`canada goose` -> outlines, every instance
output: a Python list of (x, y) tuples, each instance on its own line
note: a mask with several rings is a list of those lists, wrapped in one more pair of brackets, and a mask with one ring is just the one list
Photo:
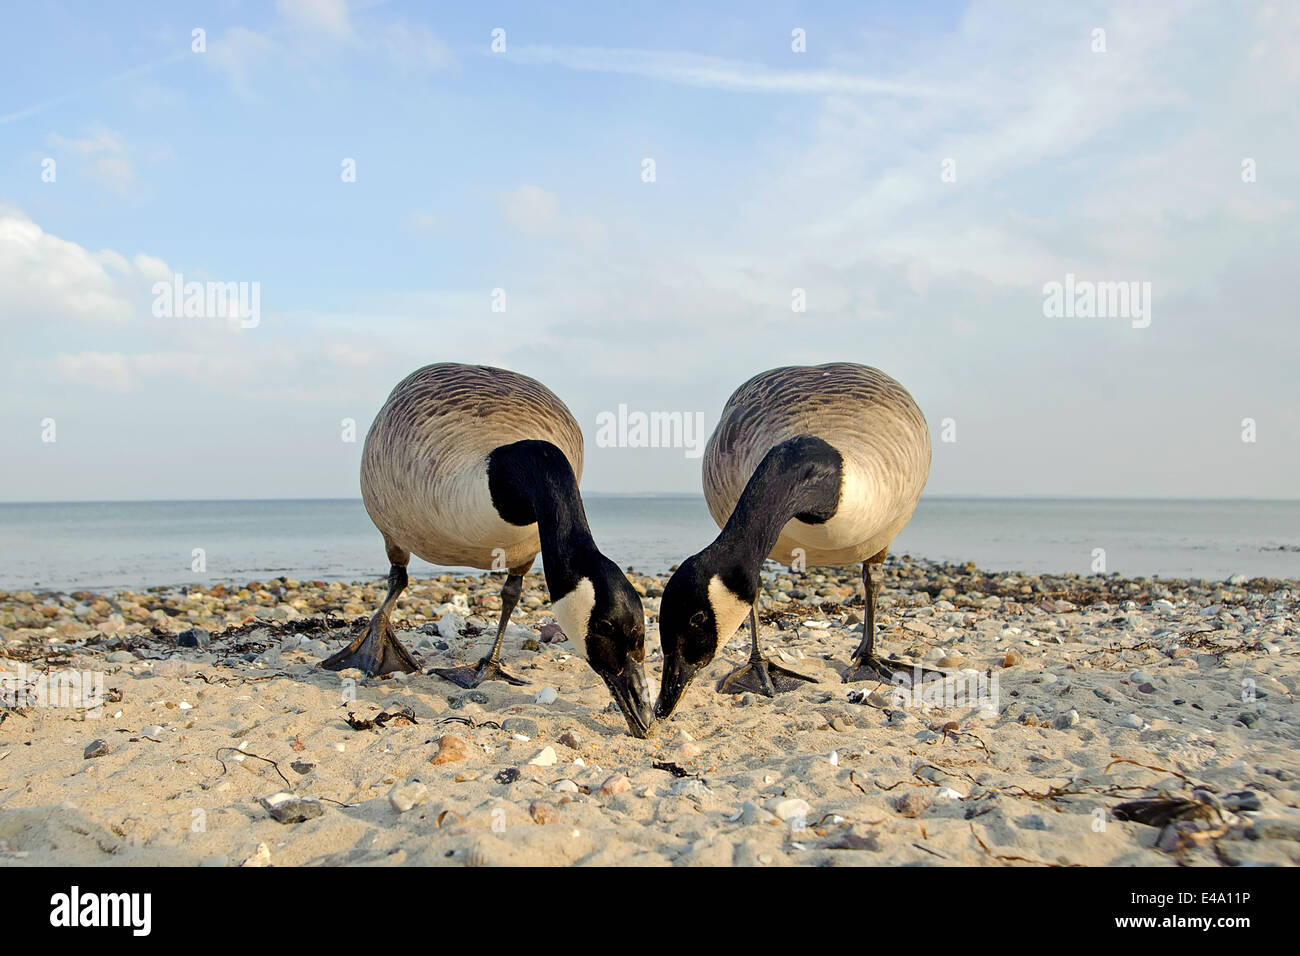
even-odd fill
[(644, 736), (652, 720), (644, 674), (644, 617), (640, 598), (617, 566), (599, 551), (590, 533), (578, 487), (583, 461), (582, 431), (565, 405), (547, 388), (529, 377), (493, 367), (440, 363), (418, 369), (397, 384), (370, 427), (362, 452), (361, 487), (366, 510), (383, 537), (390, 564), (388, 593), (365, 633), (321, 665), (334, 671), (355, 666), (370, 675), (419, 669), (397, 637), (389, 615), (407, 581), (406, 567), (412, 553), (431, 563), (509, 571), (501, 593), (501, 614), (493, 650), (475, 667), (439, 669), (435, 672), (466, 688), (494, 678), (524, 684), (501, 668), (499, 657), (506, 626), (521, 594), (523, 577), (540, 551), (555, 616), (566, 635), (607, 684), (635, 736)]
[(659, 628), (665, 658), (662, 688), (655, 708), (658, 719), (671, 716), (692, 676), (711, 661), (748, 615), (752, 636), (751, 659), (721, 680), (718, 689), (725, 693), (758, 692), (770, 696), (814, 680), (761, 657), (755, 606), (761, 585), (760, 570), (765, 558), (803, 566), (862, 564), (866, 609), (863, 637), (844, 680), (891, 679), (896, 672), (909, 672), (910, 665), (874, 654), (875, 599), (882, 582), (873, 579), (872, 567), (884, 561), (889, 544), (911, 517), (927, 479), (932, 454), (926, 420), (901, 384), (877, 369), (847, 362), (823, 365), (782, 367), (761, 373), (740, 386), (729, 399), (703, 454), (703, 486), (710, 513), (723, 530), (707, 548), (683, 561), (664, 588)]

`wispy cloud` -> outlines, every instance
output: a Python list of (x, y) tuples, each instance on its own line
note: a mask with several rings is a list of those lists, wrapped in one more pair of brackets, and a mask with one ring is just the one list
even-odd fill
[(509, 59), (522, 63), (558, 66), (574, 70), (639, 76), (676, 84), (741, 92), (826, 95), (832, 94), (885, 96), (904, 99), (941, 99), (963, 101), (979, 100), (981, 96), (972, 89), (959, 86), (943, 86), (830, 70), (776, 70), (760, 64), (685, 52), (576, 46), (529, 45), (509, 48)]

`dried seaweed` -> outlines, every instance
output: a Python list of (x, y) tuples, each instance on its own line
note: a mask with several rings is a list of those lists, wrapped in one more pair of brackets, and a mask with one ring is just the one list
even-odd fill
[(293, 785), (280, 769), (279, 763), (275, 760), (245, 751), (237, 747), (225, 746), (217, 749), (215, 757), (221, 764), (223, 769), (222, 774), (224, 775), (228, 769), (224, 760), (220, 757), (220, 753), (227, 750), (232, 751), (241, 756), (251, 757), (271, 764), (290, 790), (293, 790)]
[(364, 730), (381, 729), (391, 721), (399, 726), (419, 724), (411, 708), (407, 707), (396, 712), (390, 713), (385, 711), (378, 714), (372, 719), (357, 718), (350, 710), (345, 719), (351, 728), (359, 731)]
[(973, 823), (969, 823), (972, 835), (979, 846), (989, 857), (1004, 862), (1022, 862), (1035, 865), (1059, 868), (1063, 867), (1076, 868), (1083, 864), (1069, 863), (1061, 863), (1037, 860), (1020, 856), (999, 854), (994, 852), (979, 836), (974, 828)]

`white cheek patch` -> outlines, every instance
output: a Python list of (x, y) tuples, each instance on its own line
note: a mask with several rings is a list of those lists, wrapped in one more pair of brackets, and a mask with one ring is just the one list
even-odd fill
[(751, 605), (736, 595), (727, 587), (718, 576), (713, 576), (709, 583), (708, 596), (716, 624), (717, 646), (719, 650), (734, 634), (750, 613)]
[(595, 602), (594, 587), (590, 579), (582, 578), (573, 590), (552, 605), (552, 611), (563, 632), (584, 659), (588, 659), (586, 640), (588, 626)]

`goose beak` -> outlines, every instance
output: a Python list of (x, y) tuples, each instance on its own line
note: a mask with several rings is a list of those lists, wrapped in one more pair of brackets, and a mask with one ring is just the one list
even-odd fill
[(698, 669), (672, 656), (666, 656), (662, 683), (655, 707), (655, 720), (667, 720), (676, 709), (688, 685), (695, 675)]
[(634, 737), (643, 738), (647, 736), (654, 719), (649, 700), (650, 696), (645, 678), (640, 666), (630, 663), (621, 673), (610, 676), (602, 675), (615, 701), (624, 715), (630, 732)]

